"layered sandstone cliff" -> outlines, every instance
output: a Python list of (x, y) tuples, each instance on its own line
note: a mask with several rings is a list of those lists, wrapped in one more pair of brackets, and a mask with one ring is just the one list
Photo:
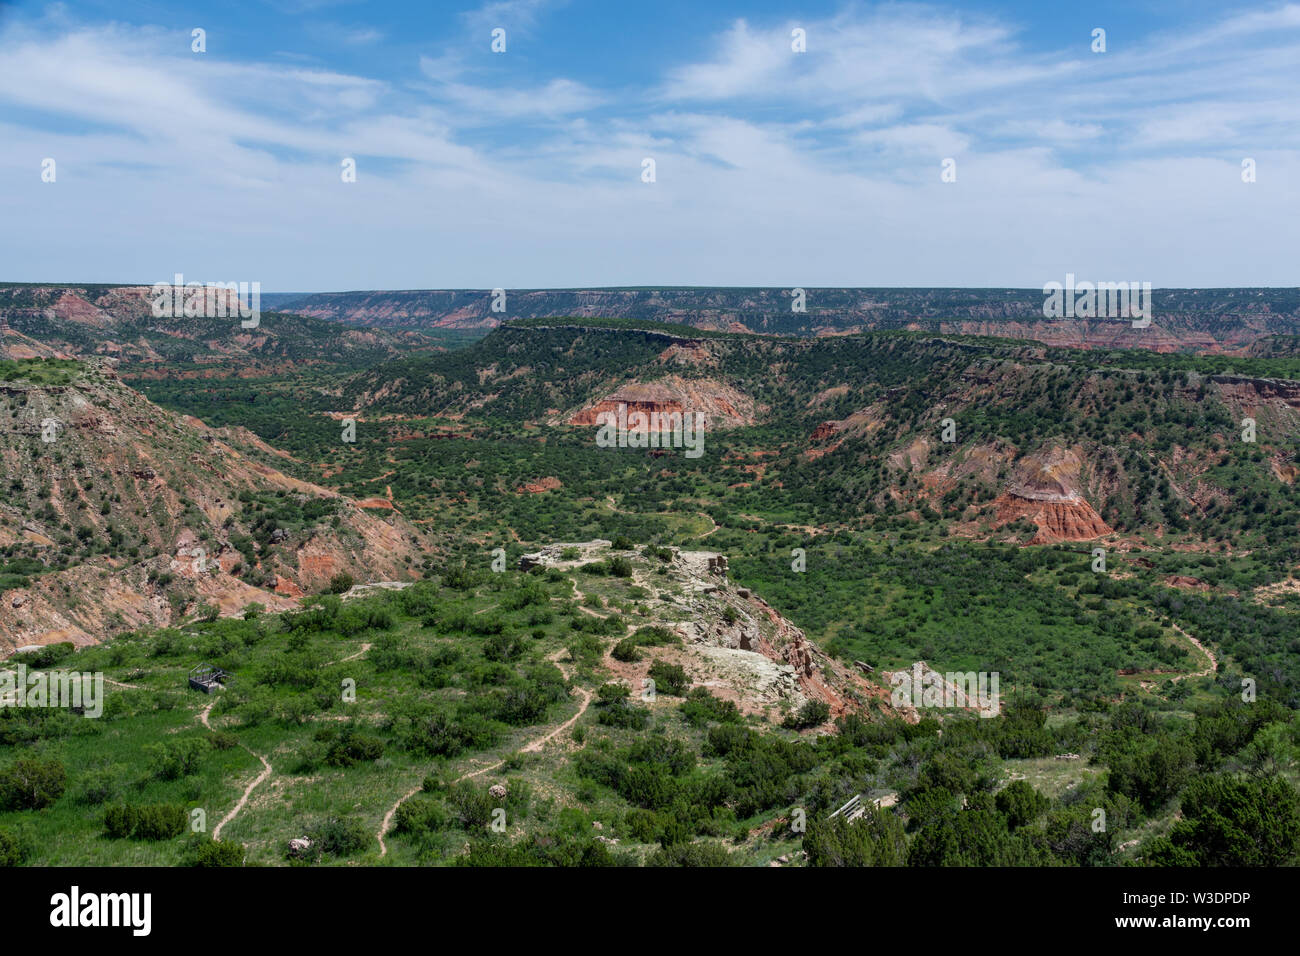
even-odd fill
[[(653, 428), (656, 420), (660, 429), (670, 428), (666, 415), (704, 414), (709, 428), (730, 427), (755, 423), (757, 410), (754, 401), (733, 387), (711, 379), (688, 379), (672, 375), (652, 382), (633, 382), (620, 387), (600, 400), (576, 411), (567, 418), (568, 425), (593, 426), (604, 423), (601, 416), (640, 413), (645, 416), (639, 429)], [(651, 420), (652, 413), (660, 417)]]
[(1017, 477), (994, 502), (998, 524), (1005, 524), (1023, 518), (1032, 520), (1039, 530), (1031, 543), (1048, 543), (1090, 540), (1109, 534), (1113, 531), (1077, 490), (1081, 463), (1078, 453), (1068, 449), (1053, 448), (1044, 453), (1026, 456), (1020, 463)]

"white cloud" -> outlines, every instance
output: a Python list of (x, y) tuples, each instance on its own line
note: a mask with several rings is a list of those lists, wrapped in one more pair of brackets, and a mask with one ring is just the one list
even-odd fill
[[(574, 79), (521, 72), (511, 82), (477, 71), (461, 46), (431, 47), (404, 79), (380, 79), (325, 69), (182, 55), (176, 32), (116, 26), (8, 24), (0, 34), (0, 209), (23, 229), (0, 234), (4, 279), (152, 281), (173, 273), (262, 279), (265, 289), (681, 283), (839, 285), (952, 284), (1038, 286), (1067, 272), (1178, 284), (1293, 283), (1300, 191), (1300, 99), (1288, 96), (1300, 50), (1295, 6), (1227, 18), (1217, 44), (1207, 28), (1094, 57), (1083, 43), (1068, 51), (1030, 50), (1014, 25), (933, 8), (887, 6), (807, 23), (808, 53), (789, 52), (789, 23), (729, 23), (701, 62), (667, 65), (648, 96)], [(542, 3), (480, 9), (529, 29), (540, 30)], [(1245, 154), (1258, 159), (1259, 183), (1241, 184), (1238, 163)], [(59, 183), (40, 183), (39, 160), (58, 158)], [(355, 185), (338, 178), (343, 155), (359, 160)], [(941, 183), (939, 160), (958, 158), (958, 181)], [(639, 181), (645, 156), (657, 159), (657, 183)]]
[(506, 29), (508, 33), (513, 30), (529, 32), (535, 28), (540, 17), (545, 10), (557, 6), (556, 0), (493, 0), (474, 10), (462, 14), (462, 19), (469, 30), (489, 35), (491, 30), (500, 27)]

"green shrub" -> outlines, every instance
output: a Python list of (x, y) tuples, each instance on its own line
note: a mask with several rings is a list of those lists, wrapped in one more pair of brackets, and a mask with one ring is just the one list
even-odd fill
[(611, 655), (617, 660), (625, 663), (637, 661), (641, 659), (641, 655), (633, 638), (629, 637), (618, 642), (611, 651)]
[(413, 835), (445, 829), (450, 823), (449, 815), (441, 803), (434, 800), (420, 798), (418, 795), (401, 804), (394, 816), (394, 832)]
[(323, 854), (339, 857), (350, 856), (366, 848), (373, 841), (373, 836), (363, 824), (350, 818), (331, 817), (308, 829), (307, 836), (311, 841), (313, 853), (318, 857)]
[(361, 762), (373, 762), (384, 754), (384, 743), (379, 738), (362, 734), (352, 727), (348, 727), (336, 734), (330, 727), (319, 735), (321, 742), (326, 743), (324, 762), (332, 766), (349, 767)]
[(186, 851), (183, 857), (184, 864), (191, 867), (239, 867), (243, 866), (247, 850), (243, 844), (227, 841), (221, 842), (206, 838), (196, 838), (187, 844)]
[(656, 661), (649, 667), (649, 676), (655, 683), (656, 693), (663, 693), (674, 696), (681, 696), (689, 686), (689, 679), (685, 671), (681, 666), (661, 661)]
[(1049, 800), (1030, 785), (1027, 781), (1016, 780), (996, 794), (996, 808), (1007, 817), (1009, 828), (1013, 830), (1030, 822), (1046, 811), (1050, 804)]
[(704, 687), (695, 687), (689, 693), (681, 706), (681, 711), (688, 724), (694, 727), (702, 727), (710, 722), (725, 723), (739, 723), (742, 719), (741, 713), (734, 702), (720, 699), (712, 694)]
[(29, 670), (42, 670), (52, 668), (65, 660), (75, 652), (75, 645), (70, 642), (61, 642), (45, 645), (36, 650), (13, 655), (7, 662), (11, 665), (21, 663), (26, 664)]
[(456, 590), (467, 591), (473, 588), (477, 582), (476, 575), (463, 565), (449, 567), (443, 572), (442, 582), (445, 587)]
[(151, 774), (157, 779), (167, 781), (174, 780), (194, 774), (198, 770), (203, 756), (210, 746), (206, 739), (192, 737), (145, 746), (145, 751), (151, 755), (149, 766)]
[(0, 867), (11, 867), (23, 865), (30, 858), (31, 852), (30, 841), (26, 834), (7, 827), (0, 827)]
[(1274, 867), (1293, 866), (1300, 862), (1300, 793), (1281, 776), (1262, 779), (1224, 774), (1195, 777), (1180, 796), (1182, 818), (1174, 823), (1167, 837), (1156, 838), (1143, 852), (1146, 862), (1168, 865), (1191, 865), (1222, 867)]
[(669, 628), (657, 625), (647, 625), (637, 629), (631, 637), (638, 646), (660, 646), (681, 644), (681, 637)]
[(0, 772), (0, 807), (7, 810), (43, 809), (57, 801), (64, 791), (66, 782), (66, 773), (62, 763), (55, 759), (20, 758)]
[(482, 829), (490, 822), (495, 802), (486, 790), (482, 790), (466, 780), (458, 784), (450, 790), (449, 801), (460, 825), (464, 830)]
[(214, 731), (208, 735), (208, 741), (211, 747), (216, 750), (223, 751), (232, 749), (238, 745), (238, 737), (234, 734), (227, 731)]
[(122, 804), (107, 806), (104, 815), (104, 830), (112, 838), (132, 838), (154, 841), (173, 838), (185, 831), (188, 816), (184, 806), (177, 804), (161, 804), (145, 805)]
[(648, 865), (658, 867), (705, 867), (710, 868), (731, 866), (733, 863), (727, 850), (716, 843), (704, 842), (693, 843), (681, 842), (659, 848), (648, 860)]
[(800, 730), (823, 725), (830, 717), (830, 707), (825, 701), (810, 699), (795, 713), (787, 716), (782, 725), (788, 729), (796, 729)]
[(526, 647), (519, 634), (503, 633), (498, 633), (490, 636), (483, 642), (483, 655), (489, 660), (499, 662), (508, 662), (521, 657)]
[(811, 866), (863, 867), (870, 866), (901, 866), (906, 862), (907, 847), (903, 824), (899, 818), (890, 812), (871, 807), (858, 820), (850, 822), (843, 816), (818, 819), (810, 822), (802, 844)]
[(126, 768), (120, 765), (114, 765), (106, 768), (99, 768), (88, 771), (82, 779), (81, 789), (76, 798), (79, 803), (94, 806), (118, 798), (126, 786)]

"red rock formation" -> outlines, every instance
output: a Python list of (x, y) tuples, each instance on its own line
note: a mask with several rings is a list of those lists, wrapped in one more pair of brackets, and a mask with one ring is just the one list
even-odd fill
[(810, 460), (814, 460), (835, 451), (842, 446), (843, 442), (839, 441), (827, 446), (820, 448), (807, 449), (803, 453), (806, 458)]
[(660, 364), (671, 365), (686, 365), (699, 366), (717, 364), (703, 340), (684, 340), (679, 342), (673, 342), (658, 356), (657, 360)]
[(860, 711), (865, 702), (873, 700), (888, 710), (888, 690), (867, 681), (855, 670), (826, 655), (795, 626), (759, 597), (751, 594), (750, 599), (775, 627), (772, 642), (760, 636), (756, 642), (747, 647), (742, 644), (742, 649), (754, 650), (774, 661), (787, 664), (794, 670), (800, 690), (807, 698), (823, 701), (829, 706), (832, 719)]
[(552, 476), (548, 476), (537, 481), (526, 483), (518, 488), (518, 493), (536, 494), (558, 489), (563, 487), (562, 482), (557, 478)]
[(273, 590), (278, 594), (293, 597), (301, 597), (304, 593), (302, 589), (295, 583), (289, 579), (277, 574), (275, 586)]
[(826, 421), (819, 425), (814, 431), (810, 437), (810, 441), (815, 442), (822, 441), (834, 436), (838, 432), (840, 423), (835, 421)]
[[(601, 415), (613, 415), (616, 421), (621, 406), (625, 407), (627, 419), (638, 423), (645, 422), (642, 427), (629, 429), (633, 431), (642, 431), (649, 430), (652, 422), (657, 422), (661, 431), (669, 430), (673, 427), (667, 416), (675, 413), (679, 415), (684, 412), (680, 404), (672, 402), (614, 401), (606, 400), (579, 412), (572, 417), (569, 423), (575, 425), (602, 425), (609, 419), (602, 419)], [(637, 412), (643, 414), (645, 419), (632, 419)], [(658, 419), (650, 417), (657, 413)]]
[(599, 418), (604, 412), (618, 416), (620, 406), (625, 407), (627, 417), (639, 412), (647, 416), (645, 430), (650, 427), (650, 415), (658, 413), (660, 430), (672, 427), (663, 416), (690, 413), (704, 414), (708, 427), (749, 424), (755, 421), (753, 400), (729, 386), (711, 379), (685, 378), (672, 375), (649, 383), (632, 382), (621, 387), (594, 404), (578, 411), (569, 417), (568, 424), (593, 427), (604, 423)]
[(1236, 405), (1249, 412), (1265, 407), (1283, 408), (1300, 408), (1300, 383), (1286, 380), (1247, 377), (1234, 375), (1213, 375), (1210, 379), (1218, 388), (1222, 398), (1230, 404)]
[(1109, 534), (1113, 531), (1089, 504), (1081, 498), (1070, 501), (1046, 501), (1027, 499), (1006, 492), (995, 500), (998, 524), (1004, 524), (1027, 516), (1039, 529), (1030, 544), (1038, 544), (1090, 540)]
[(1042, 455), (1026, 456), (1021, 465), (1019, 478), (993, 502), (999, 525), (1027, 517), (1034, 522), (1039, 530), (1031, 542), (1035, 544), (1090, 540), (1112, 533), (1111, 529), (1077, 490), (1080, 461), (1076, 452), (1055, 448)]

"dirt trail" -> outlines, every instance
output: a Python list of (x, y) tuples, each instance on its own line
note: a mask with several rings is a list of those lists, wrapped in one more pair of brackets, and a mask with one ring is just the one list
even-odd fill
[(417, 786), (403, 795), (389, 810), (382, 821), (380, 829), (377, 834), (377, 839), (381, 848), (380, 857), (386, 856), (387, 850), (384, 835), (390, 831), (393, 818), (400, 806), (421, 790), (423, 786)]
[(257, 757), (261, 762), (264, 769), (248, 786), (235, 806), (217, 825), (213, 831), (213, 840), (219, 840), (221, 831), (245, 806), (253, 790), (272, 774), (272, 767), (265, 757), (253, 751), (249, 748), (241, 744), (250, 753)]
[[(211, 838), (215, 841), (219, 840), (222, 829), (236, 817), (246, 804), (254, 789), (267, 779), (273, 770), (267, 758), (241, 743), (241, 747), (260, 761), (263, 767), (262, 771), (246, 788), (243, 794), (236, 804), (216, 826), (213, 830)], [(213, 730), (210, 721), (210, 714), (217, 701), (213, 698), (198, 715), (199, 722), (209, 730)]]
[[(648, 513), (628, 511), (618, 507), (615, 498), (611, 495), (607, 495), (605, 499), (611, 511), (621, 514), (637, 517), (645, 517), (649, 515), (670, 516), (676, 512), (656, 512)], [(712, 516), (702, 511), (693, 512), (708, 521), (711, 526), (710, 530), (697, 536), (702, 539), (707, 537), (718, 531), (720, 527)]]
[[(592, 698), (591, 692), (579, 687), (573, 688), (582, 699), (579, 709), (572, 717), (547, 734), (532, 741), (523, 747), (521, 752), (532, 753), (541, 751), (544, 746), (556, 737), (573, 726), (588, 708)], [(567, 650), (562, 648), (548, 656), (548, 660), (553, 661), (568, 681), (569, 675), (559, 659)]]
[[(585, 601), (586, 595), (577, 586), (576, 582), (572, 581), (577, 609), (590, 615), (605, 620), (609, 615), (599, 613), (580, 602)], [(613, 663), (612, 652), (618, 641), (612, 641), (606, 647), (602, 659), (605, 666), (608, 670), (613, 670), (612, 661)], [(636, 632), (638, 626), (634, 623), (628, 623), (623, 637), (629, 637)], [(558, 652), (549, 659), (555, 660), (558, 667), (559, 661), (555, 658), (562, 652)], [(650, 590), (657, 596), (659, 592), (651, 586)], [(634, 578), (634, 582), (640, 584), (640, 580)]]
[(327, 667), (336, 664), (354, 660), (362, 656), (370, 650), (373, 645), (369, 642), (365, 642), (359, 651), (353, 654), (343, 658), (325, 663), (320, 667)]
[(1209, 666), (1202, 670), (1194, 673), (1186, 673), (1172, 678), (1171, 683), (1194, 677), (1202, 677), (1217, 672), (1218, 662), (1214, 653), (1205, 646), (1197, 639), (1175, 624), (1173, 629), (1186, 638), (1199, 650), (1205, 655), (1209, 662)]
[[(1173, 630), (1183, 637), (1205, 656), (1209, 665), (1203, 669), (1193, 672), (1176, 673), (1166, 670), (1135, 672), (1123, 676), (1160, 678), (1169, 677), (1171, 683), (1198, 677), (1206, 677), (1218, 671), (1218, 661), (1216, 655), (1196, 638), (1177, 625), (1172, 625)], [(1143, 682), (1143, 689), (1149, 690), (1155, 685)]]
[[(548, 743), (573, 726), (589, 707), (592, 697), (591, 693), (581, 687), (572, 688), (581, 698), (580, 708), (573, 716), (545, 734), (525, 744), (521, 749), (520, 753), (530, 753), (539, 752)], [(381, 847), (380, 858), (384, 857), (388, 851), (384, 837), (390, 830), (393, 818), (401, 805), (421, 790), (422, 786), (417, 786), (403, 795), (386, 813), (376, 837)], [(456, 783), (479, 776), (501, 767), (507, 761), (503, 758), (493, 763), (464, 773), (455, 779)], [(570, 675), (559, 659), (568, 651), (564, 647), (550, 654), (547, 659), (555, 663), (567, 681)]]

